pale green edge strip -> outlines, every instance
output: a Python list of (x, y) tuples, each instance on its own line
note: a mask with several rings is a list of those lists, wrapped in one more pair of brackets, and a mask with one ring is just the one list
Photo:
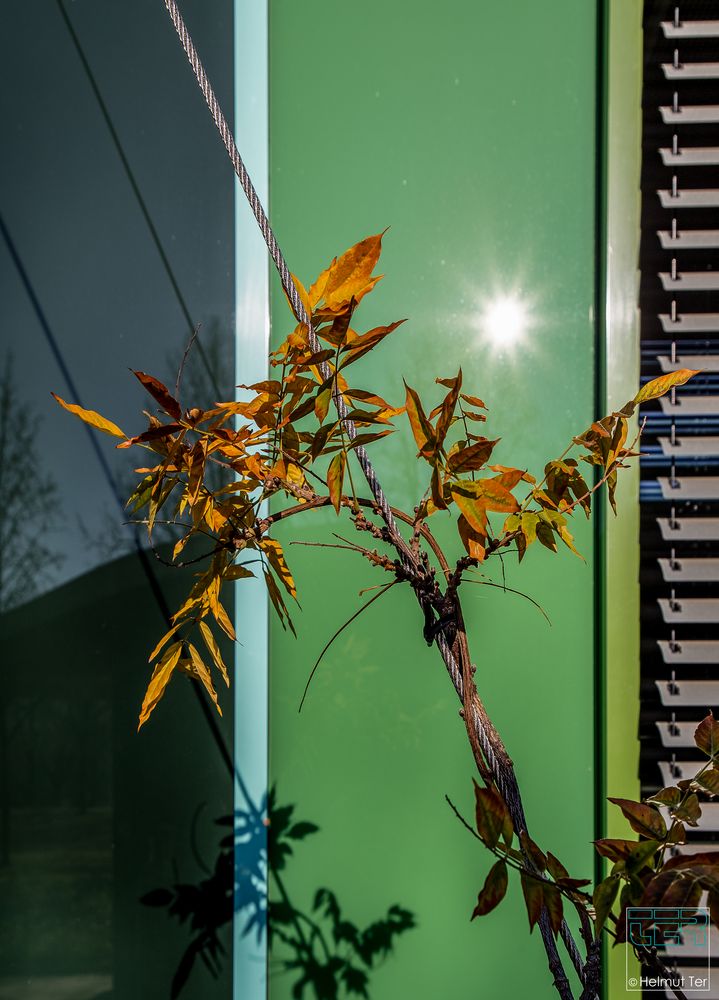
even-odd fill
[[(235, 783), (235, 807), (242, 808), (247, 804), (240, 785), (240, 777), (257, 806), (268, 788), (268, 614), (265, 585), (260, 580), (236, 582), (235, 625), (239, 641), (235, 648), (234, 695), (235, 700), (234, 757), (238, 779)], [(234, 59), (235, 139), (262, 203), (268, 207), (268, 0), (234, 0)], [(266, 378), (269, 332), (268, 258), (266, 248), (238, 181), (235, 188), (235, 261), (236, 383), (248, 384)], [(242, 934), (244, 919), (235, 919), (233, 935), (233, 997), (237, 1000), (264, 1000), (268, 992), (266, 938), (258, 942), (255, 932), (245, 938)]]
[[(642, 45), (642, 0), (609, 0), (608, 57), (607, 161), (606, 165), (605, 358), (606, 410), (612, 410), (634, 396), (639, 386), (639, 315), (638, 311), (640, 218)], [(639, 509), (639, 474), (637, 465), (619, 477), (618, 504), (620, 515), (616, 520), (608, 511), (605, 550), (605, 685), (604, 700), (605, 782), (604, 795), (639, 798), (638, 762), (639, 754), (638, 729), (640, 680)], [(629, 995), (626, 989), (627, 967), (625, 948), (608, 949), (606, 997), (610, 1000), (619, 1000)], [(627, 836), (627, 828), (619, 811), (605, 803), (604, 836)], [(638, 974), (638, 965), (631, 960), (629, 975)]]

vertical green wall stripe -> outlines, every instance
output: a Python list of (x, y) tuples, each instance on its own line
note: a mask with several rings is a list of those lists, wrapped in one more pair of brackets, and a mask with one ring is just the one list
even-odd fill
[[(236, 772), (235, 801), (237, 808), (247, 807), (243, 786), (258, 807), (268, 786), (268, 644), (266, 592), (262, 581), (244, 581), (236, 592), (235, 624), (239, 641), (235, 648), (235, 730), (234, 747)], [(268, 121), (267, 0), (235, 0), (234, 14), (235, 102), (235, 139), (262, 202), (268, 206)], [(235, 190), (235, 234), (236, 382), (248, 384), (266, 377), (269, 336), (268, 268), (266, 248), (238, 181)], [(242, 936), (243, 920), (236, 920), (234, 930), (233, 969), (233, 994), (236, 1000), (261, 1000), (266, 994), (266, 938), (259, 942), (254, 934)]]
[[(640, 213), (642, 45), (642, 0), (610, 0), (608, 30), (608, 93), (606, 126), (605, 217), (605, 327), (604, 358), (606, 410), (618, 407), (637, 392), (639, 378), (639, 316), (638, 312)], [(619, 517), (607, 516), (604, 555), (604, 703), (605, 735), (603, 836), (624, 836), (625, 828), (617, 809), (607, 810), (606, 796), (639, 797), (638, 761), (639, 663), (639, 473), (637, 465), (621, 476), (618, 492)], [(619, 948), (609, 952), (607, 983), (609, 1000), (625, 996), (625, 955)]]

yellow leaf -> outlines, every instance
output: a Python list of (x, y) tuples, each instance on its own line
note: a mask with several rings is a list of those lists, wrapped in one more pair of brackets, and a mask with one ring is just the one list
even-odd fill
[(217, 693), (212, 682), (209, 670), (200, 656), (199, 652), (193, 644), (188, 643), (188, 650), (196, 675), (200, 680), (212, 699), (217, 709), (218, 713), (222, 716), (222, 711), (218, 699)]
[(336, 258), (334, 258), (329, 267), (322, 272), (314, 283), (310, 287), (308, 296), (311, 308), (314, 308), (323, 297), (330, 273), (336, 262)]
[(222, 658), (219, 647), (209, 627), (205, 622), (201, 621), (199, 627), (204, 641), (211, 655), (227, 686), (230, 684), (228, 670)]
[(339, 515), (341, 505), (343, 481), (346, 462), (346, 452), (340, 451), (333, 457), (328, 469), (327, 480), (330, 498), (337, 513)]
[(177, 665), (182, 651), (182, 642), (176, 642), (170, 646), (156, 666), (145, 694), (139, 718), (138, 731), (147, 720), (163, 695), (173, 672)]
[(357, 301), (367, 290), (368, 285), (373, 286), (379, 278), (371, 280), (371, 275), (381, 253), (382, 233), (365, 238), (348, 250), (331, 265), (324, 293), (325, 304), (330, 309), (334, 309), (353, 298)]
[(182, 551), (189, 540), (191, 536), (192, 532), (190, 532), (178, 541), (174, 546), (172, 556), (172, 560), (175, 561), (177, 557)]
[(107, 434), (122, 438), (126, 438), (125, 434), (117, 425), (103, 417), (95, 411), (85, 409), (76, 404), (71, 404), (66, 402), (54, 393), (50, 393), (53, 397), (63, 408), (77, 416), (86, 423)]
[[(307, 314), (308, 318), (311, 318), (312, 314), (312, 306), (307, 292), (303, 284), (299, 278), (292, 274), (291, 277), (297, 291)], [(302, 318), (296, 314), (296, 319), (300, 322)]]
[(233, 626), (223, 606), (217, 601), (212, 609), (214, 617), (220, 626), (232, 641), (236, 641), (236, 634)]
[(639, 404), (664, 395), (673, 388), (684, 384), (695, 375), (700, 373), (701, 370), (681, 369), (661, 376), (645, 384), (637, 394), (634, 399), (634, 404)]
[(149, 656), (148, 658), (148, 662), (152, 662), (159, 654), (166, 643), (177, 631), (180, 627), (182, 623), (178, 623), (171, 628), (160, 640)]
[(264, 538), (261, 543), (261, 549), (265, 552), (272, 567), (290, 595), (296, 599), (297, 591), (292, 575), (287, 565), (281, 545), (277, 540), (269, 538)]

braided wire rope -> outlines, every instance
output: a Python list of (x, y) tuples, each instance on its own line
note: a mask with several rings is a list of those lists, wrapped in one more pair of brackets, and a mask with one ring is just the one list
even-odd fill
[[(311, 350), (316, 354), (320, 349), (320, 345), (308, 314), (299, 294), (286, 261), (277, 241), (267, 216), (237, 147), (230, 127), (223, 113), (175, 0), (163, 0), (208, 107), (258, 225), (279, 275), (282, 287), (298, 320), (308, 328), (308, 337)], [(388, 501), (364, 447), (358, 445), (354, 450), (363, 473), (390, 533), (397, 539), (401, 538)], [(351, 442), (357, 437), (356, 425), (349, 417), (346, 403), (340, 392), (335, 387), (334, 398), (336, 409)], [(319, 367), (324, 381), (332, 376), (329, 367), (324, 361)]]
[[(308, 327), (309, 348), (316, 354), (320, 349), (320, 344), (264, 209), (237, 147), (233, 136), (175, 0), (163, 0), (212, 117), (252, 211), (277, 271), (284, 291), (299, 322)], [(514, 823), (521, 829), (526, 829), (526, 822), (514, 775), (507, 774), (503, 765), (497, 758), (491, 739), (476, 713), (473, 721), (480, 746), (500, 792), (512, 809)], [(399, 544), (402, 561), (406, 562), (406, 546), (399, 532), (389, 503), (364, 447), (358, 445), (354, 450), (363, 473), (390, 533)], [(463, 692), (462, 672), (444, 633), (441, 629), (436, 636), (436, 643), (458, 694), (461, 699)], [(357, 432), (343, 397), (335, 385), (333, 397), (338, 414), (351, 442), (356, 438)], [(568, 927), (563, 923), (562, 936), (575, 968), (583, 979), (583, 962)], [(328, 380), (332, 374), (327, 363), (319, 365), (323, 380)], [(546, 941), (546, 911), (545, 925), (542, 929)]]

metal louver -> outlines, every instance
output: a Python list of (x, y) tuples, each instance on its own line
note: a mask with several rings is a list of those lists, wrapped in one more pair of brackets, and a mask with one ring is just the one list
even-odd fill
[[(643, 796), (695, 773), (703, 757), (694, 748), (693, 730), (710, 707), (719, 715), (719, 24), (719, 2), (690, 0), (677, 4), (646, 0), (644, 18), (644, 64), (641, 275), (641, 380), (683, 367), (703, 369), (703, 373), (668, 397), (641, 407), (646, 423), (642, 444), (641, 477), (641, 776)], [(686, 850), (719, 849), (719, 803), (706, 801), (699, 829), (692, 830)], [(680, 948), (669, 957), (680, 965), (692, 965), (690, 952)]]

